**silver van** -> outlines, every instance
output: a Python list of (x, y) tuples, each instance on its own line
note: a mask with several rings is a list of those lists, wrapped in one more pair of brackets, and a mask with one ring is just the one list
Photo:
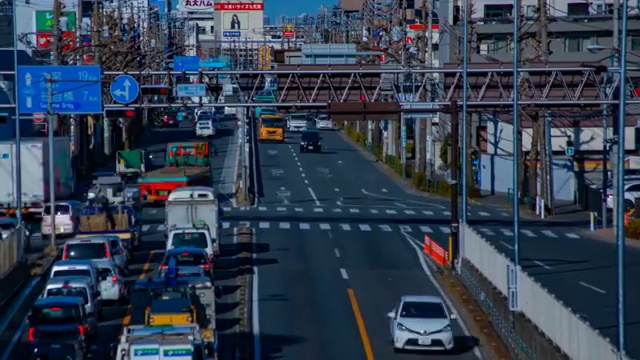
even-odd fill
[(86, 276), (90, 278), (95, 289), (98, 289), (100, 284), (99, 277), (99, 271), (97, 265), (91, 260), (61, 260), (55, 262), (52, 267), (49, 278), (75, 276)]
[(46, 298), (56, 296), (71, 296), (83, 298), (85, 310), (87, 314), (96, 316), (100, 318), (102, 314), (102, 301), (100, 291), (97, 290), (89, 276), (62, 276), (60, 277), (54, 277), (48, 280), (42, 295), (41, 298)]

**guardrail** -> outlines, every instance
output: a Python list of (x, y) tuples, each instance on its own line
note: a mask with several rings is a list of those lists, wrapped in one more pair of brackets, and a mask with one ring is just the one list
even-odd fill
[[(572, 359), (585, 359), (614, 360), (618, 359), (616, 347), (606, 338), (584, 321), (521, 269), (517, 269), (516, 275), (519, 286), (519, 299), (520, 311), (542, 332)], [(493, 246), (467, 225), (460, 223), (460, 236), (462, 256), (466, 259), (494, 285), (503, 296), (508, 296), (508, 269), (513, 263)]]
[(25, 255), (24, 251), (24, 247), (18, 234), (23, 231), (22, 226), (18, 226), (6, 239), (0, 239), (0, 279), (4, 278), (20, 261), (22, 261)]

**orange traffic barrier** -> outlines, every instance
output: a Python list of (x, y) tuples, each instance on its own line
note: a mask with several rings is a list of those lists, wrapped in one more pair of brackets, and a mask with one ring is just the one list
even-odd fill
[(444, 248), (434, 241), (425, 233), (424, 238), (423, 252), (430, 257), (433, 261), (442, 266), (446, 266), (449, 265), (449, 253)]

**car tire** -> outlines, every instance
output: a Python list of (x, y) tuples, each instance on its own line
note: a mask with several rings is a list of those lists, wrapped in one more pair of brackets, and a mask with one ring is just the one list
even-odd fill
[(400, 348), (396, 348), (398, 347), (393, 346), (393, 352), (396, 353), (401, 353), (404, 351)]

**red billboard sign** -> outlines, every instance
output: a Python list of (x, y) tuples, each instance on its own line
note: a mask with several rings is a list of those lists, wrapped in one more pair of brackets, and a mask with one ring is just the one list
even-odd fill
[(214, 4), (214, 10), (219, 11), (264, 11), (264, 3), (239, 2), (237, 3), (227, 3), (222, 2)]
[[(38, 49), (45, 50), (51, 50), (54, 44), (54, 37), (52, 32), (48, 31), (44, 31), (36, 33), (36, 45)], [(76, 32), (67, 31), (61, 33), (60, 40), (62, 48), (61, 51), (70, 51), (76, 47)]]

